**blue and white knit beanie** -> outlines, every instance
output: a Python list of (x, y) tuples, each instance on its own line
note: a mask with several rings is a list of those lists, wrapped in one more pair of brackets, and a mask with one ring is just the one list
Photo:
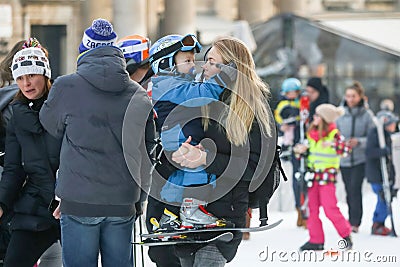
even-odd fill
[(86, 29), (83, 35), (82, 41), (79, 47), (79, 52), (80, 54), (88, 50), (101, 46), (114, 46), (116, 42), (117, 38), (117, 34), (113, 31), (113, 27), (111, 23), (104, 19), (99, 18), (93, 21), (92, 26)]

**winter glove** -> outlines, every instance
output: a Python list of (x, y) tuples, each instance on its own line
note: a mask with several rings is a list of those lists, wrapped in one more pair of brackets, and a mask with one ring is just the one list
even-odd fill
[[(398, 189), (396, 188), (391, 187), (390, 189), (390, 193), (391, 201), (393, 201), (393, 198), (397, 197)], [(379, 195), (383, 201), (385, 201), (385, 197), (384, 190), (380, 190), (382, 191), (379, 191)]]
[(382, 155), (380, 156), (385, 156), (390, 155), (390, 149), (387, 147), (383, 148), (382, 147), (380, 154)]
[(399, 189), (397, 188), (392, 188), (391, 191), (391, 196), (393, 201), (393, 198), (397, 197), (397, 194)]
[(230, 86), (236, 81), (237, 75), (237, 67), (235, 63), (234, 62), (230, 62), (230, 63), (226, 65), (224, 64), (216, 64), (216, 68), (217, 66), (221, 71), (220, 73), (216, 75), (216, 80), (219, 85), (226, 88)]

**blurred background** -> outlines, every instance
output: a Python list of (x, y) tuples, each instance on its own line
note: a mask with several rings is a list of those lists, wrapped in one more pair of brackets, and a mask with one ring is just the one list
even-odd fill
[(273, 108), (276, 104), (281, 84), (284, 79), (291, 76), (298, 77), (305, 84), (309, 77), (316, 76), (321, 77), (331, 93), (330, 101), (334, 104), (339, 104), (345, 89), (354, 80), (360, 81), (366, 90), (370, 106), (374, 112), (379, 111), (379, 102), (385, 98), (392, 98), (396, 104), (395, 112), (399, 113), (400, 87), (400, 0), (69, 0), (0, 0), (0, 61), (16, 41), (32, 36), (37, 37), (49, 51), (54, 77), (75, 71), (79, 45), (84, 30), (91, 25), (93, 19), (101, 17), (111, 21), (119, 37), (135, 34), (147, 35), (153, 43), (161, 36), (174, 33), (183, 34), (195, 32), (203, 46), (208, 46), (214, 38), (223, 35), (231, 35), (242, 39), (249, 47), (253, 53), (259, 75), (270, 85), (274, 96), (271, 102)]

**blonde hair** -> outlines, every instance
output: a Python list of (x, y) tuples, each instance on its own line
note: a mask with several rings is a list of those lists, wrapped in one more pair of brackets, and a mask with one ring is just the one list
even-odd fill
[[(228, 140), (233, 144), (237, 146), (244, 145), (246, 142), (255, 118), (259, 125), (261, 132), (266, 136), (272, 136), (271, 121), (268, 102), (270, 95), (270, 91), (268, 85), (264, 83), (256, 73), (255, 68), (255, 64), (250, 51), (244, 43), (238, 39), (231, 37), (223, 37), (216, 40), (212, 45), (218, 52), (221, 56), (224, 64), (232, 62), (236, 65), (238, 72), (236, 81), (231, 91), (228, 113), (222, 115), (227, 117), (223, 119)], [(207, 124), (204, 125), (206, 130)]]

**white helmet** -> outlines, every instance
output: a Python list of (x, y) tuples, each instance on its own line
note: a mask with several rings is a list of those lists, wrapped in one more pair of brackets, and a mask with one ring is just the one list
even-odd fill
[(173, 34), (175, 35), (168, 35), (159, 39), (151, 46), (150, 50), (150, 54), (149, 61), (153, 70), (156, 74), (166, 69), (171, 69), (174, 65), (174, 55), (179, 51), (189, 51), (193, 50), (197, 53), (201, 51), (201, 46), (197, 39), (194, 35), (190, 34), (185, 36), (179, 35)]

